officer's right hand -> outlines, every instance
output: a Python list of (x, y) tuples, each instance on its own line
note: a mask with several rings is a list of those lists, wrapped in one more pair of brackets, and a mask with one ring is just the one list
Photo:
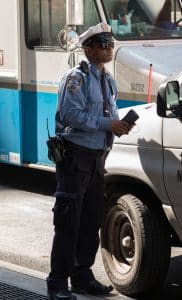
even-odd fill
[(128, 134), (131, 129), (132, 129), (133, 125), (132, 126), (127, 123), (127, 122), (120, 120), (112, 120), (111, 123), (111, 130), (115, 135), (120, 136), (126, 134)]

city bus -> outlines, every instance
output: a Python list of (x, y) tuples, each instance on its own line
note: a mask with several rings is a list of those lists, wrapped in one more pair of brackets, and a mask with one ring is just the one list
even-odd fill
[(161, 83), (173, 73), (182, 69), (182, 0), (135, 0), (18, 0), (1, 0), (0, 5), (0, 163), (12, 164), (34, 168), (54, 168), (53, 163), (48, 159), (46, 142), (48, 138), (47, 125), (47, 119), (50, 134), (54, 135), (54, 123), (58, 85), (63, 75), (67, 70), (72, 68), (85, 58), (83, 50), (77, 47), (75, 41), (79, 35), (90, 27), (102, 22), (110, 24), (115, 44), (114, 59), (106, 66), (116, 80), (119, 92), (117, 103), (119, 108), (134, 105), (138, 105), (145, 102), (155, 101), (158, 88)]

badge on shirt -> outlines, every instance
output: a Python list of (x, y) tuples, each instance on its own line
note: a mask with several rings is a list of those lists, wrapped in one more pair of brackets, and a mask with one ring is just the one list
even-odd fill
[(68, 76), (67, 81), (67, 87), (70, 92), (73, 93), (77, 92), (80, 88), (82, 84), (82, 78), (80, 76), (76, 76), (77, 75), (73, 76)]

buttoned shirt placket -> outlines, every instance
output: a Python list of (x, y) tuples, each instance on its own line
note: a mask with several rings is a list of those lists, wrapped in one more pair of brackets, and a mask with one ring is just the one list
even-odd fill
[[(101, 76), (101, 85), (103, 97), (103, 113), (104, 117), (110, 117), (109, 106), (109, 100), (106, 89), (106, 74), (104, 70), (103, 69)], [(112, 143), (113, 139), (112, 136), (112, 132), (108, 131), (106, 133), (106, 140), (107, 146), (107, 150), (110, 150), (112, 147)]]

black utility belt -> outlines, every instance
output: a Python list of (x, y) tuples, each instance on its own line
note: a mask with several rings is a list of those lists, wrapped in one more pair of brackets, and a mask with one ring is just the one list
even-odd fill
[(69, 147), (68, 148), (78, 149), (84, 152), (85, 152), (97, 155), (101, 155), (106, 153), (106, 150), (100, 149), (94, 149), (88, 148), (84, 146), (76, 144), (67, 140), (64, 140), (64, 142), (65, 148)]

